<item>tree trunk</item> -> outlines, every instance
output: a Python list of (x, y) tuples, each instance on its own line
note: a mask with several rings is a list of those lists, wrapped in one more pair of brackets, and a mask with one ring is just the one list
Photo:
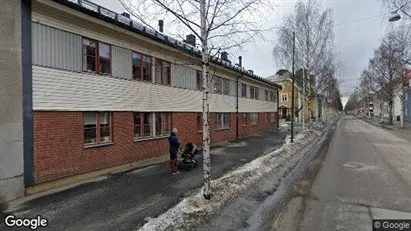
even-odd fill
[(393, 111), (392, 113), (393, 107), (393, 102), (392, 100), (388, 102), (389, 109), (388, 107), (389, 111), (388, 110), (389, 114), (389, 122), (388, 120), (389, 125), (393, 125)]
[(203, 97), (202, 106), (203, 128), (203, 161), (204, 183), (204, 187), (203, 192), (204, 198), (208, 200), (211, 199), (212, 192), (211, 187), (211, 170), (210, 147), (210, 142), (209, 119), (209, 109), (208, 94), (209, 88), (208, 73), (208, 69), (209, 59), (207, 37), (206, 10), (206, 4), (205, 0), (200, 0), (200, 15), (201, 25), (202, 59)]
[(303, 91), (302, 96), (303, 100), (302, 103), (303, 107), (302, 112), (303, 110), (302, 115), (302, 122), (303, 132), (305, 129), (305, 109), (304, 105), (305, 99), (305, 71), (303, 68), (303, 79), (302, 83), (303, 81), (302, 85)]

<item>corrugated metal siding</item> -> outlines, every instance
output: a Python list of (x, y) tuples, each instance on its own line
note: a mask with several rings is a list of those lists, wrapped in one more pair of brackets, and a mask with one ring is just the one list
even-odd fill
[(265, 89), (263, 89), (259, 88), (258, 99), (261, 100), (265, 100)]
[(232, 80), (229, 80), (230, 86), (230, 94), (228, 95), (235, 96), (236, 96), (237, 92), (236, 90), (237, 82)]
[(32, 25), (32, 47), (33, 51), (32, 56), (33, 60), (33, 64), (43, 66), (80, 72), (82, 69), (82, 41), (80, 36), (66, 32), (33, 22)]
[(112, 58), (112, 76), (127, 79), (132, 79), (132, 64), (131, 51), (127, 49), (122, 48), (115, 46), (111, 46)]
[(196, 70), (193, 69), (186, 66), (174, 64), (171, 64), (171, 85), (175, 87), (179, 87), (182, 88), (195, 90), (197, 86), (196, 83)]
[[(126, 80), (104, 76), (99, 76), (82, 73), (72, 72), (36, 66), (33, 66), (33, 110), (47, 110), (54, 111), (58, 110), (71, 111), (88, 111), (92, 110), (105, 111), (150, 111), (154, 112), (159, 111), (182, 112), (201, 112), (202, 108), (202, 93), (198, 91), (136, 81)], [(210, 112), (235, 112), (235, 108), (236, 98), (231, 96), (210, 94)], [(240, 112), (275, 112), (277, 107), (276, 103), (272, 102), (254, 100), (241, 98), (239, 101), (240, 105)]]

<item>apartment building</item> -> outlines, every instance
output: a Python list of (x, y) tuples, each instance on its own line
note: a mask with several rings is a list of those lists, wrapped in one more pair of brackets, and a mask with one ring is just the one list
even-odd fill
[[(201, 60), (193, 35), (188, 35), (186, 41), (182, 42), (131, 20), (126, 13), (118, 14), (88, 1), (66, 0), (40, 0), (22, 1), (22, 37), (23, 57), (22, 61), (23, 101), (24, 144), (22, 148), (24, 155), (19, 172), (24, 172), (24, 188), (67, 177), (134, 162), (167, 154), (169, 132), (174, 126), (179, 130), (178, 134), (182, 142), (192, 142), (202, 146), (202, 101)], [(225, 52), (220, 58), (212, 58), (210, 67), (209, 88), (211, 143), (218, 143), (278, 128), (277, 102), (279, 85), (260, 77), (241, 67), (241, 59), (238, 65), (231, 64)], [(14, 197), (8, 193), (7, 199)]]

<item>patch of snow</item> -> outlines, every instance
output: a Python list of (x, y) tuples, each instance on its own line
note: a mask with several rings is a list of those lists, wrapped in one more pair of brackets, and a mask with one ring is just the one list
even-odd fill
[(138, 169), (134, 171), (127, 173), (127, 175), (131, 175), (131, 174), (135, 175), (133, 174), (138, 174), (147, 170), (158, 167), (160, 165), (154, 165), (150, 166)]
[(158, 231), (163, 230), (182, 230), (191, 229), (197, 225), (203, 217), (211, 215), (225, 204), (246, 190), (254, 184), (260, 179), (270, 172), (282, 167), (286, 166), (291, 163), (295, 163), (294, 159), (298, 159), (300, 153), (299, 150), (304, 147), (308, 147), (318, 136), (312, 132), (305, 132), (297, 135), (293, 144), (286, 143), (280, 148), (264, 156), (258, 158), (217, 179), (212, 181), (212, 189), (214, 194), (211, 200), (204, 200), (202, 190), (195, 195), (184, 199), (177, 205), (158, 217), (149, 220), (140, 230), (142, 231), (154, 230)]
[(229, 143), (225, 146), (230, 147), (242, 147), (247, 146), (247, 143), (243, 141), (235, 143)]
[(289, 127), (291, 125), (284, 123), (286, 124), (281, 124), (280, 127)]

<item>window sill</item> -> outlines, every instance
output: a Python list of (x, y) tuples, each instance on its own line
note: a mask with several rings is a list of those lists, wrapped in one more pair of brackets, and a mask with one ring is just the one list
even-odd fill
[(151, 137), (145, 138), (135, 139), (132, 141), (137, 142), (141, 142), (145, 141), (156, 140), (168, 138), (168, 136), (161, 136), (159, 137)]
[(104, 143), (100, 143), (86, 144), (84, 145), (84, 149), (99, 147), (109, 146), (115, 144), (112, 142), (106, 142)]
[(230, 130), (230, 128), (222, 128), (218, 129), (215, 129), (215, 131), (223, 131)]

